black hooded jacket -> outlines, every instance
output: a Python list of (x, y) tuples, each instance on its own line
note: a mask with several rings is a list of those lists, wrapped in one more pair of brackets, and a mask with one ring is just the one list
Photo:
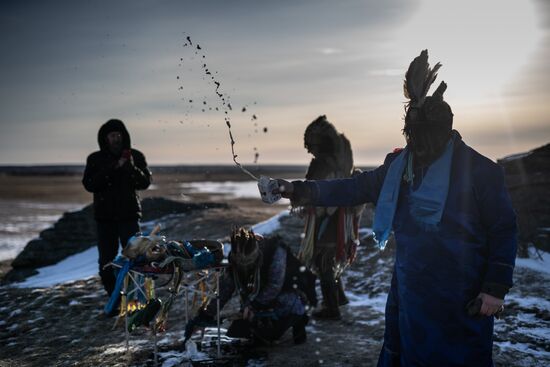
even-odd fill
[[(139, 197), (136, 190), (145, 190), (151, 183), (151, 174), (147, 166), (145, 156), (139, 151), (131, 148), (130, 136), (121, 120), (112, 119), (103, 124), (98, 133), (98, 141), (100, 150), (88, 155), (84, 176), (82, 181), (86, 190), (93, 193), (95, 218), (99, 221), (117, 221), (136, 220), (141, 218), (141, 207)], [(115, 130), (121, 133), (123, 150), (130, 150), (133, 162), (129, 159), (122, 167), (116, 168), (120, 156), (115, 156), (108, 148), (107, 135)]]

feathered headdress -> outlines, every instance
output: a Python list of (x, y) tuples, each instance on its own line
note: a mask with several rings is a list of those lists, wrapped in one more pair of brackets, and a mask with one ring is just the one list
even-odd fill
[[(423, 104), (430, 88), (437, 76), (437, 72), (441, 66), (439, 62), (432, 68), (429, 67), (427, 50), (423, 50), (420, 55), (412, 61), (406, 73), (403, 87), (405, 97), (410, 100), (407, 106), (411, 107), (420, 108)], [(446, 88), (446, 84), (442, 82), (434, 94), (434, 97), (437, 93), (441, 98)]]
[(404, 94), (409, 100), (406, 106), (407, 115), (405, 120), (411, 122), (439, 123), (445, 121), (449, 121), (452, 125), (452, 112), (449, 105), (443, 101), (443, 95), (447, 87), (446, 83), (442, 81), (431, 97), (427, 97), (428, 92), (437, 77), (437, 73), (441, 65), (438, 61), (431, 69), (428, 60), (428, 50), (423, 50), (420, 55), (412, 61), (406, 73), (403, 86), (404, 90)]

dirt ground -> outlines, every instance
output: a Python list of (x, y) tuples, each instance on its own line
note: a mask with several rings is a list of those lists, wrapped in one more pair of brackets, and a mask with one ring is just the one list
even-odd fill
[[(102, 308), (107, 299), (101, 288), (98, 276), (45, 289), (22, 289), (11, 287), (0, 287), (0, 366), (153, 366), (153, 338), (147, 329), (141, 328), (131, 336), (127, 353), (123, 327), (113, 328), (113, 319), (102, 316)], [(305, 344), (295, 346), (288, 332), (278, 344), (268, 347), (247, 349), (236, 347), (225, 348), (224, 353), (227, 363), (218, 365), (249, 366), (375, 366), (382, 343), (384, 327), (383, 311), (391, 274), (393, 255), (391, 248), (379, 253), (367, 238), (359, 248), (356, 262), (346, 271), (344, 279), (350, 304), (342, 307), (343, 321), (312, 321), (307, 327), (308, 339)], [(515, 285), (510, 296), (504, 319), (496, 322), (494, 356), (496, 366), (550, 366), (550, 346), (546, 331), (550, 329), (550, 317), (547, 309), (549, 284), (547, 275), (524, 268), (515, 270)], [(229, 233), (232, 225), (251, 225), (264, 220), (281, 211), (285, 206), (268, 206), (254, 199), (236, 200), (228, 199), (229, 208), (203, 211), (200, 215), (171, 218), (163, 223), (169, 238), (210, 237), (220, 238)], [(0, 199), (33, 197), (33, 200), (73, 200), (88, 203), (92, 197), (81, 189), (79, 177), (0, 177)], [(185, 323), (185, 311), (183, 299), (179, 298), (170, 313), (167, 332), (158, 336), (160, 366), (189, 366), (188, 362), (181, 359), (183, 348), (182, 340)], [(157, 189), (144, 192), (143, 196), (163, 196), (174, 199), (181, 196), (180, 182), (193, 176), (169, 175), (157, 175), (155, 182)], [(287, 218), (279, 232), (290, 243), (299, 243), (302, 222), (295, 218)], [(235, 300), (224, 309), (225, 317), (236, 311), (237, 304)], [(209, 196), (191, 194), (190, 200), (205, 201)], [(0, 264), (0, 272), (9, 268), (9, 261)], [(532, 304), (525, 304), (525, 299), (533, 300)], [(365, 215), (367, 221), (372, 213)], [(158, 295), (163, 297), (162, 289)]]
[[(0, 366), (42, 366), (46, 365), (69, 366), (148, 366), (153, 365), (152, 340), (147, 330), (141, 330), (131, 338), (131, 353), (126, 353), (122, 327), (112, 330), (113, 320), (103, 317), (101, 309), (106, 300), (97, 277), (46, 289), (20, 289), (9, 287), (0, 288), (0, 315), (5, 322), (0, 323), (0, 340), (3, 346), (0, 355)], [(375, 326), (356, 321), (354, 313), (343, 310), (345, 321), (320, 324), (313, 322), (308, 326), (309, 338), (306, 344), (295, 347), (289, 333), (279, 343), (269, 348), (260, 348), (233, 358), (233, 365), (246, 365), (250, 363), (271, 366), (286, 365), (290, 359), (297, 364), (308, 366), (324, 365), (367, 366), (374, 365), (382, 338), (381, 315), (377, 313)], [(221, 238), (229, 234), (230, 228), (235, 225), (249, 226), (269, 218), (283, 210), (285, 206), (264, 204), (259, 200), (251, 199), (227, 200), (230, 209), (214, 209), (206, 211), (197, 216), (167, 221), (163, 225), (168, 235), (177, 238), (201, 237), (206, 238)], [(64, 201), (88, 203), (92, 195), (83, 191), (79, 176), (0, 176), (0, 200), (28, 200), (48, 202), (60, 202)], [(242, 180), (242, 175), (238, 173), (214, 176), (207, 174), (157, 174), (154, 181), (155, 189), (142, 192), (142, 197), (161, 196), (177, 200), (181, 198), (180, 182), (207, 180)], [(169, 329), (159, 344), (160, 352), (169, 354), (182, 349), (181, 338), (185, 322), (183, 302), (179, 300), (170, 314)], [(285, 236), (293, 238), (295, 243), (299, 243), (301, 222), (286, 225)], [(210, 197), (204, 194), (186, 193), (186, 200), (207, 201)], [(292, 172), (269, 173), (274, 177), (294, 177)], [(0, 265), (0, 271), (4, 272), (9, 269), (9, 260)], [(228, 306), (224, 312), (229, 313), (237, 311)], [(371, 361), (365, 360), (364, 355), (372, 355)], [(226, 356), (236, 351), (225, 351)], [(370, 353), (365, 347), (373, 348)], [(340, 346), (334, 349), (334, 343)]]

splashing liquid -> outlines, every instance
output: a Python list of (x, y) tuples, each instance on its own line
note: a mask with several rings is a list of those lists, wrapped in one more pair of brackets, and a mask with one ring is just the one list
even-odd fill
[[(215, 92), (217, 96), (226, 110), (224, 112), (225, 116), (224, 119), (227, 127), (230, 140), (232, 157), (234, 163), (240, 168), (242, 172), (246, 174), (256, 181), (260, 179), (253, 174), (244, 167), (237, 160), (238, 155), (235, 152), (234, 145), (235, 147), (235, 140), (232, 133), (230, 119), (228, 115), (228, 110), (231, 111), (233, 110), (232, 106), (229, 101), (229, 96), (223, 94), (220, 90), (221, 84), (214, 76), (212, 72), (208, 68), (205, 60), (207, 56), (203, 53), (201, 57), (203, 61), (202, 68), (206, 76), (210, 78), (216, 87), (215, 88)], [(199, 44), (195, 43), (195, 55), (198, 55), (199, 51), (204, 52), (202, 48)], [(193, 43), (189, 35), (186, 39), (188, 43), (183, 44), (184, 47), (193, 46)], [(259, 156), (259, 154), (256, 150), (255, 155), (255, 164)], [(257, 119), (256, 115), (253, 115), (253, 120)], [(206, 100), (202, 103), (206, 106)], [(247, 111), (244, 107), (242, 112)], [(217, 75), (217, 72), (213, 73)]]

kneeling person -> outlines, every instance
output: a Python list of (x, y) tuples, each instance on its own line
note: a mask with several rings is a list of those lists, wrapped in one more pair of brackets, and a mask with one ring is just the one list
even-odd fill
[[(228, 330), (227, 336), (234, 337), (251, 338), (256, 342), (268, 344), (280, 338), (292, 326), (294, 343), (299, 344), (305, 342), (306, 338), (305, 326), (308, 320), (306, 313), (306, 305), (308, 301), (297, 285), (298, 277), (302, 278), (310, 276), (314, 278), (313, 274), (303, 272), (304, 268), (295, 270), (295, 257), (279, 238), (264, 239), (257, 236), (252, 232), (241, 228), (233, 231), (231, 238), (232, 249), (229, 258), (230, 266), (220, 281), (220, 309), (231, 299), (235, 291), (240, 295), (242, 318), (234, 321)], [(186, 339), (190, 337), (195, 328), (214, 324), (216, 312), (216, 302), (212, 301), (200, 309), (198, 315), (187, 324), (185, 333)], [(294, 274), (301, 271), (301, 275)], [(315, 299), (309, 301), (316, 303)]]

